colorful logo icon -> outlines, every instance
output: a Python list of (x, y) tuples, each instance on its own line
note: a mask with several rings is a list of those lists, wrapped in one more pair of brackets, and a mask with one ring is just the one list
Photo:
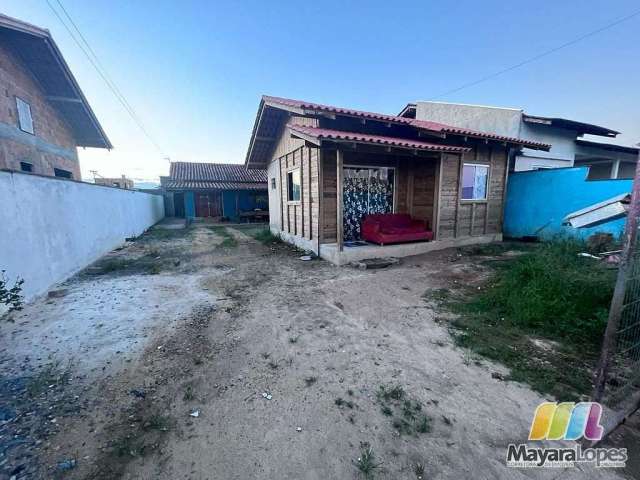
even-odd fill
[(599, 441), (603, 434), (603, 428), (600, 424), (602, 412), (602, 406), (595, 402), (564, 402), (560, 403), (552, 402), (544, 402), (537, 407), (529, 434), (529, 440), (577, 440), (583, 437), (588, 440)]

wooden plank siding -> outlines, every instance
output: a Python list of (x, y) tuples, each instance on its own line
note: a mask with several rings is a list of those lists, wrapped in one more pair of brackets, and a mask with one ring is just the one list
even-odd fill
[[(318, 238), (319, 198), (319, 152), (318, 148), (308, 146), (303, 140), (292, 138), (287, 128), (283, 127), (279, 135), (279, 139), (274, 149), (272, 162), (277, 162), (279, 176), (277, 180), (281, 186), (280, 193), (282, 215), (281, 226), (281, 231), (309, 240), (314, 240)], [(288, 202), (288, 189), (287, 174), (294, 169), (300, 169), (301, 189), (301, 198), (299, 202)], [(316, 119), (296, 116), (288, 120), (293, 123), (314, 126), (318, 123)]]
[[(440, 187), (439, 204), (439, 239), (501, 233), (503, 198), (505, 190), (505, 173), (507, 166), (507, 148), (479, 144), (473, 151), (462, 155), (442, 154), (442, 183)], [(460, 183), (462, 167), (460, 162), (465, 163), (477, 163), (489, 166), (488, 193), (486, 201), (467, 201), (458, 199), (462, 188)]]

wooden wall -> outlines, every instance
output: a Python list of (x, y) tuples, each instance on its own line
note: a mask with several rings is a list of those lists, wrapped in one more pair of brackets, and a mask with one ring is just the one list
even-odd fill
[[(373, 154), (345, 151), (343, 157), (344, 166), (352, 166), (357, 165), (374, 167), (378, 166), (395, 167), (394, 203), (395, 213), (411, 213), (418, 218), (427, 221), (432, 228), (435, 221), (433, 214), (435, 191), (435, 173), (438, 161), (437, 157), (431, 158)], [(336, 221), (337, 217), (336, 206), (336, 150), (324, 150), (321, 152), (323, 169), (323, 234), (321, 243), (336, 243)]]
[[(311, 241), (318, 239), (319, 199), (319, 149), (307, 146), (303, 140), (292, 138), (287, 128), (285, 126), (280, 133), (279, 140), (275, 147), (272, 162), (275, 162), (279, 176), (276, 180), (279, 184), (280, 202), (281, 218), (279, 228), (285, 232)], [(301, 200), (297, 202), (289, 202), (287, 195), (287, 173), (295, 169), (300, 169), (301, 177)], [(290, 123), (313, 126), (317, 126), (317, 120), (312, 118), (296, 117), (289, 119)]]
[(440, 192), (439, 201), (439, 222), (438, 239), (472, 236), (501, 233), (502, 229), (502, 220), (503, 202), (505, 187), (505, 177), (507, 162), (507, 148), (485, 145), (478, 145), (472, 152), (466, 153), (462, 156), (462, 163), (477, 163), (489, 165), (489, 184), (487, 201), (471, 201), (459, 200), (461, 192), (461, 168), (460, 155), (454, 154), (443, 154)]

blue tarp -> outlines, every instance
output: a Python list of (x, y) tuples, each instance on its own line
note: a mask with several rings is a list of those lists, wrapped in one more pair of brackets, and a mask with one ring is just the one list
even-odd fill
[(624, 193), (630, 193), (632, 186), (632, 180), (597, 180), (587, 181), (588, 167), (575, 167), (574, 168), (552, 169), (512, 173), (509, 175), (505, 207), (503, 232), (505, 237), (518, 237), (535, 236), (545, 240), (562, 235), (585, 238), (596, 232), (612, 233), (616, 237), (621, 235), (624, 229), (625, 219), (621, 218), (592, 227), (576, 229), (561, 223), (568, 214)]

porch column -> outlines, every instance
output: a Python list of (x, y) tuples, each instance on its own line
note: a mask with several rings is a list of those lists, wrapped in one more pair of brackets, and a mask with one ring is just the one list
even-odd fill
[(343, 153), (339, 148), (336, 152), (336, 177), (337, 181), (336, 185), (337, 195), (337, 201), (336, 208), (337, 216), (336, 220), (337, 240), (338, 250), (343, 252), (343, 178), (344, 174), (343, 167)]

